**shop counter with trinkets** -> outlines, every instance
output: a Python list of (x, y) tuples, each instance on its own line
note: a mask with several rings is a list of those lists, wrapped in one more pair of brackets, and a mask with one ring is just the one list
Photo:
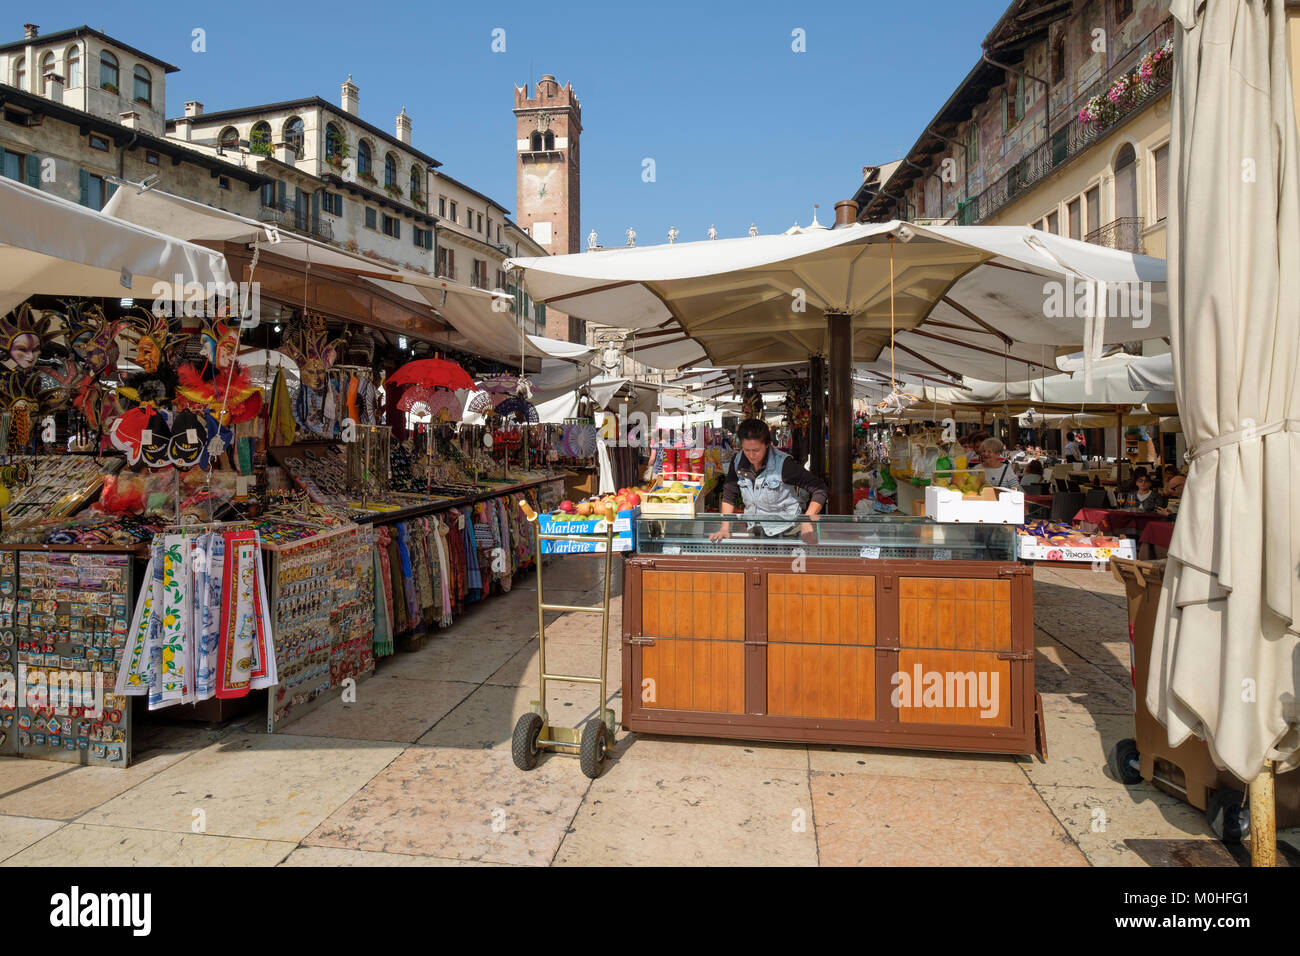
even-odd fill
[(855, 515), (781, 518), (719, 516), (637, 519), (636, 552), (624, 561), (623, 614), (623, 686), (642, 689), (624, 702), (623, 724), (629, 730), (648, 733), (1020, 754), (1044, 752), (1041, 700), (1034, 690), (1033, 583), (1029, 569), (1016, 561), (1015, 526), (1003, 524), (943, 524), (924, 518)]

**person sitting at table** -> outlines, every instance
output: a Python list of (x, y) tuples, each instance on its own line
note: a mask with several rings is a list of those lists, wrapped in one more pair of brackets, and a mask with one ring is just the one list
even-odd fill
[(1081, 444), (1078, 440), (1078, 435), (1071, 433), (1070, 439), (1067, 443), (1063, 452), (1063, 457), (1066, 462), (1071, 463), (1082, 463), (1083, 459), (1083, 451)]
[(1186, 480), (1175, 465), (1169, 464), (1164, 467), (1164, 482), (1161, 491), (1167, 497), (1180, 497)]
[(1036, 459), (1030, 461), (1019, 480), (1021, 489), (1028, 494), (1039, 493), (1046, 483), (1043, 475), (1044, 470), (1042, 462)]
[(1020, 483), (1010, 462), (1002, 459), (1005, 447), (1001, 441), (995, 438), (984, 438), (979, 447), (981, 470), (985, 473), (986, 483), (998, 488), (1019, 489)]
[(1132, 506), (1136, 511), (1152, 513), (1168, 514), (1167, 503), (1163, 495), (1154, 489), (1151, 475), (1143, 468), (1139, 468), (1134, 475), (1134, 491), (1131, 496)]

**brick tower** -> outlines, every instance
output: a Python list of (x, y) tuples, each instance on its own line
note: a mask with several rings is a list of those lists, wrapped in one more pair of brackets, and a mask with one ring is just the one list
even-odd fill
[[(550, 255), (580, 252), (580, 164), (579, 143), (582, 127), (579, 101), (570, 84), (561, 87), (553, 75), (542, 75), (537, 85), (535, 96), (528, 96), (528, 87), (515, 88), (517, 175), (516, 220)], [(584, 323), (547, 308), (546, 336), (577, 342), (585, 341)]]

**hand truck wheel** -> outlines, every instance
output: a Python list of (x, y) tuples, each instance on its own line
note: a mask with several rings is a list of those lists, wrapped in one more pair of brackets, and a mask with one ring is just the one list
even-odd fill
[(539, 754), (538, 740), (544, 724), (541, 715), (531, 712), (521, 716), (514, 728), (512, 740), (512, 756), (514, 764), (521, 770), (527, 771), (536, 767)]
[(1112, 772), (1118, 780), (1127, 786), (1132, 786), (1142, 782), (1139, 760), (1139, 753), (1135, 740), (1131, 738), (1126, 738), (1117, 742), (1108, 754), (1108, 763)]
[(584, 725), (580, 743), (580, 763), (582, 772), (591, 779), (596, 779), (600, 775), (606, 754), (606, 726), (603, 720), (593, 718)]

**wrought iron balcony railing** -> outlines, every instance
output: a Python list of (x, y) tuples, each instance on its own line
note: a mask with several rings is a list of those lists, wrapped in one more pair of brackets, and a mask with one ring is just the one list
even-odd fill
[(1084, 237), (1084, 241), (1095, 244), (1132, 253), (1145, 254), (1143, 237), (1144, 221), (1143, 217), (1124, 217), (1112, 221), (1089, 233)]
[(1173, 20), (1169, 17), (1135, 45), (1109, 69), (1097, 77), (1069, 105), (1052, 115), (1050, 135), (1023, 156), (1000, 177), (978, 195), (958, 204), (957, 220), (965, 225), (984, 222), (1054, 171), (1093, 145), (1121, 122), (1167, 93), (1172, 83), (1172, 58), (1166, 60), (1148, 80), (1131, 85), (1118, 102), (1109, 105), (1101, 116), (1088, 120), (1081, 119), (1080, 114), (1093, 98), (1105, 94), (1121, 78), (1136, 74), (1144, 56), (1163, 47), (1173, 32)]

